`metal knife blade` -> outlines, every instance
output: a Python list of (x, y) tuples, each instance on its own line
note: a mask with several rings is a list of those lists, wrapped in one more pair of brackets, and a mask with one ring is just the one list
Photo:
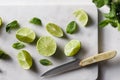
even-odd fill
[(91, 64), (106, 60), (111, 59), (116, 56), (116, 52), (117, 53), (114, 49), (113, 51), (109, 51), (98, 54), (95, 55), (82, 60), (78, 59), (75, 60), (71, 62), (61, 65), (50, 70), (41, 75), (42, 76), (52, 76), (63, 73), (77, 69), (87, 66)]
[(41, 76), (50, 76), (48, 75), (52, 76), (63, 73), (73, 70), (81, 68), (79, 64), (80, 60), (81, 59), (76, 59), (72, 61), (62, 65), (56, 67), (42, 74)]

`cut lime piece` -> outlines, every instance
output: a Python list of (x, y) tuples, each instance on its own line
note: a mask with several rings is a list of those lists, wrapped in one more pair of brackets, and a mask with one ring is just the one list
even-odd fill
[(52, 56), (56, 51), (57, 46), (55, 41), (52, 37), (48, 36), (44, 36), (40, 37), (40, 38), (37, 42), (37, 43), (36, 47), (39, 53), (44, 56)]
[(17, 39), (23, 42), (29, 43), (34, 41), (35, 40), (35, 36), (36, 36), (34, 31), (33, 31), (30, 29), (26, 27), (22, 28), (21, 28), (17, 31), (16, 36)]
[(78, 10), (73, 13), (74, 15), (80, 23), (82, 26), (86, 26), (88, 22), (88, 16), (86, 12), (84, 10), (80, 9), (81, 10)]
[(21, 50), (18, 54), (17, 56), (20, 66), (24, 69), (30, 69), (32, 65), (32, 58), (30, 54), (28, 54), (30, 53), (25, 50)]
[(66, 44), (64, 48), (64, 52), (66, 56), (72, 56), (76, 55), (79, 50), (80, 50), (81, 46), (81, 45), (80, 41), (76, 40), (72, 40)]
[(0, 16), (0, 28), (2, 25), (2, 18)]
[(46, 26), (47, 31), (52, 35), (58, 37), (62, 37), (63, 36), (63, 32), (61, 28), (57, 25), (53, 23), (48, 23)]

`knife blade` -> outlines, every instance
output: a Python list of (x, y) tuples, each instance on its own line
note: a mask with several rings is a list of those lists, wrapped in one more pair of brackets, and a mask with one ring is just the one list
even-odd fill
[(83, 59), (84, 60), (76, 59), (74, 60), (65, 64), (61, 65), (50, 70), (49, 70), (41, 75), (41, 77), (44, 76), (53, 76), (59, 74), (65, 73), (69, 71), (76, 70), (74, 69), (79, 69), (86, 66), (96, 63), (110, 59), (111, 59), (116, 56), (117, 52), (118, 51), (112, 50), (114, 51), (109, 51), (97, 54), (87, 58)]

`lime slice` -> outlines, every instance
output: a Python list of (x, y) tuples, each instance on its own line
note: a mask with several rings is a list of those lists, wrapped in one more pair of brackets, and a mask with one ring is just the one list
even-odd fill
[(62, 37), (63, 36), (63, 32), (61, 28), (57, 25), (53, 23), (48, 23), (46, 26), (47, 31), (52, 35), (58, 37)]
[(86, 12), (84, 10), (80, 9), (81, 10), (78, 10), (73, 13), (74, 15), (78, 20), (82, 26), (86, 26), (88, 22), (88, 16)]
[(2, 18), (0, 16), (0, 28), (2, 25)]
[(24, 69), (30, 69), (32, 65), (32, 58), (30, 54), (28, 54), (30, 53), (25, 50), (21, 50), (18, 54), (17, 56), (20, 66)]
[(64, 48), (64, 52), (66, 56), (74, 56), (76, 54), (78, 54), (76, 53), (80, 50), (81, 46), (80, 42), (77, 40), (72, 40), (66, 44)]
[(40, 37), (38, 41), (37, 40), (37, 44), (36, 47), (39, 53), (44, 56), (51, 56), (55, 53), (57, 46), (55, 41), (52, 37), (48, 36), (44, 36)]
[(30, 29), (26, 27), (22, 28), (21, 28), (17, 31), (16, 36), (17, 39), (23, 42), (29, 43), (34, 41), (35, 39), (35, 32)]

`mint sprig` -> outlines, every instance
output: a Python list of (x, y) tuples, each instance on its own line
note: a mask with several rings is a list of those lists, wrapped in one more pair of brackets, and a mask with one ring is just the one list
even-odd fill
[(103, 7), (104, 5), (108, 5), (110, 9), (109, 13), (106, 13), (104, 14), (105, 20), (101, 21), (99, 24), (99, 26), (103, 28), (104, 27), (105, 27), (109, 24), (113, 27), (117, 28), (120, 32), (120, 0), (93, 0), (93, 3), (95, 3), (95, 5), (99, 8)]
[(6, 32), (10, 32), (12, 29), (16, 29), (20, 27), (20, 26), (17, 20), (15, 20), (7, 24), (6, 28)]

